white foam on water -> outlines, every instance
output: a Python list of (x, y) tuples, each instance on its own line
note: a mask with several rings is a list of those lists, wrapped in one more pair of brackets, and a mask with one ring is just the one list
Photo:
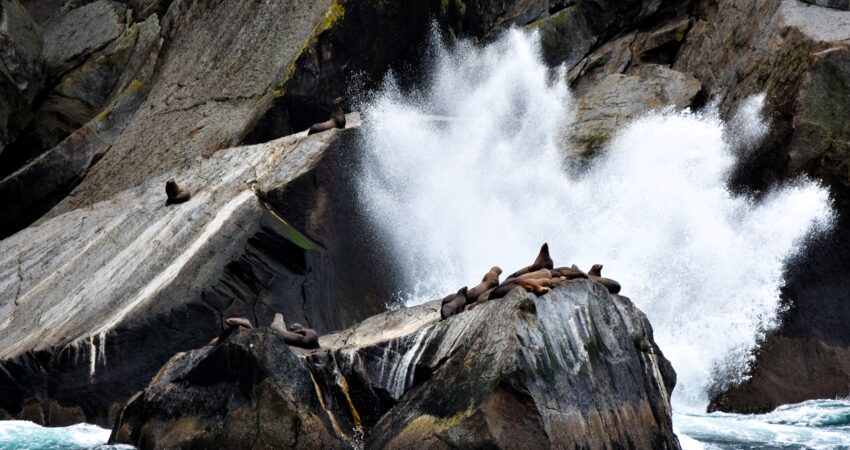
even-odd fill
[(785, 405), (770, 413), (757, 415), (748, 415), (717, 413), (706, 414), (694, 413), (674, 413), (674, 426), (684, 449), (792, 448), (825, 449), (850, 448), (850, 401), (842, 400), (815, 400), (791, 405)]
[(8, 450), (18, 450), (33, 449), (46, 450), (50, 449), (57, 450), (88, 449), (92, 448), (107, 449), (133, 449), (134, 447), (125, 445), (105, 446), (111, 431), (91, 424), (78, 424), (66, 427), (51, 428), (41, 426), (28, 421), (9, 420), (11, 421), (0, 421), (0, 448)]
[[(808, 179), (779, 186), (758, 200), (728, 190), (728, 177), (744, 147), (755, 145), (768, 128), (760, 113), (763, 97), (752, 98), (727, 125), (713, 113), (657, 111), (645, 115), (624, 126), (588, 168), (577, 174), (565, 166), (562, 131), (569, 128), (574, 105), (563, 76), (544, 67), (536, 34), (512, 30), (490, 45), (478, 48), (463, 42), (451, 50), (437, 44), (432, 74), (419, 92), (405, 93), (390, 78), (379, 93), (365, 105), (364, 147), (367, 157), (360, 176), (359, 198), (400, 265), (415, 276), (403, 298), (410, 304), (441, 297), (463, 285), (474, 285), (494, 263), (509, 273), (532, 262), (541, 243), (547, 240), (557, 265), (604, 263), (604, 274), (621, 281), (623, 291), (647, 314), (655, 330), (655, 338), (679, 375), (673, 401), (677, 411), (703, 411), (708, 401), (706, 391), (717, 373), (724, 373), (726, 382), (741, 381), (758, 337), (776, 325), (783, 269), (801, 249), (808, 235), (828, 229), (833, 217), (828, 191)], [(450, 120), (434, 120), (433, 115), (448, 116)]]

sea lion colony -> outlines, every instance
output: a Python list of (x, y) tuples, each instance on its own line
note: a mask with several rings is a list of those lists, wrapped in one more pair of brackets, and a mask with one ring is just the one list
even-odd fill
[(457, 293), (451, 294), (443, 298), (440, 313), (441, 321), (462, 312), (467, 308), (471, 309), (488, 301), (502, 298), (515, 288), (521, 288), (539, 295), (543, 295), (553, 287), (572, 280), (581, 279), (589, 279), (602, 285), (612, 294), (618, 294), (621, 288), (619, 283), (612, 279), (601, 276), (602, 265), (594, 264), (589, 272), (585, 273), (575, 266), (554, 268), (554, 263), (549, 253), (548, 243), (544, 243), (541, 247), (539, 254), (532, 264), (521, 269), (508, 276), (503, 282), (499, 283), (499, 277), (502, 271), (499, 267), (494, 266), (484, 276), (480, 284), (471, 289), (461, 288)]

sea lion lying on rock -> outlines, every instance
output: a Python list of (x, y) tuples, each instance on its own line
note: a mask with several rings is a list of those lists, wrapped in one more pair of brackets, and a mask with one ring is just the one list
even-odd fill
[(522, 269), (508, 276), (508, 279), (515, 278), (527, 273), (536, 271), (544, 268), (550, 270), (554, 267), (554, 263), (551, 257), (550, 258), (548, 243), (544, 243), (541, 247), (538, 255), (533, 264)]
[(502, 271), (498, 266), (494, 266), (483, 276), (481, 283), (473, 288), (468, 290), (466, 294), (467, 304), (470, 304), (485, 298), (484, 294), (493, 289), (499, 285), (499, 278)]
[(467, 287), (462, 287), (457, 293), (448, 295), (442, 300), (440, 313), (442, 321), (452, 316), (464, 311), (467, 300)]
[(588, 275), (579, 269), (575, 266), (570, 268), (564, 267), (554, 269), (550, 270), (553, 277), (563, 277), (568, 280), (579, 279), (587, 279)]
[(241, 317), (232, 317), (225, 320), (226, 328), (218, 337), (212, 339), (207, 345), (214, 346), (224, 341), (239, 328), (252, 329), (253, 327), (251, 323), (247, 318)]
[(314, 124), (310, 128), (307, 135), (310, 135), (331, 129), (332, 128), (337, 128), (344, 129), (346, 124), (346, 119), (343, 107), (344, 97), (337, 97), (334, 101), (330, 119), (326, 121)]
[(306, 328), (298, 323), (293, 323), (287, 331), (282, 313), (276, 313), (272, 323), (269, 328), (281, 336), (282, 336), (285, 342), (289, 345), (307, 349), (315, 349), (319, 348), (319, 337), (317, 332), (313, 329)]
[(495, 289), (490, 294), (488, 299), (491, 300), (503, 297), (514, 288), (518, 286), (528, 291), (533, 292), (538, 295), (542, 295), (549, 291), (549, 287), (556, 286), (567, 279), (559, 276), (553, 278), (552, 273), (549, 269), (544, 268), (532, 272), (528, 272), (515, 277), (511, 277), (507, 279)]
[(167, 198), (166, 205), (181, 203), (183, 203), (189, 200), (191, 196), (189, 189), (184, 186), (177, 184), (172, 178), (166, 182), (165, 192), (166, 190)]
[(603, 277), (601, 275), (601, 271), (604, 265), (598, 264), (594, 264), (588, 272), (588, 278), (593, 281), (603, 285), (610, 292), (608, 293), (617, 294), (620, 292), (621, 288), (620, 284), (616, 281), (612, 279)]

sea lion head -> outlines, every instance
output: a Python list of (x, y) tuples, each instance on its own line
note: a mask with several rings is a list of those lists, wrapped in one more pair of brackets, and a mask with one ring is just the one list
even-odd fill
[(336, 97), (333, 102), (333, 106), (336, 108), (338, 107), (342, 107), (345, 100), (345, 97), (341, 96), (340, 97)]
[(588, 272), (588, 275), (599, 277), (601, 277), (601, 271), (604, 265), (600, 264), (594, 264)]
[(305, 328), (299, 323), (293, 323), (290, 327), (290, 331), (297, 332), (299, 332), (303, 330)]
[(458, 295), (462, 295), (465, 297), (467, 293), (468, 289), (466, 286), (463, 286), (457, 293)]
[(544, 243), (541, 247), (540, 251), (536, 259), (532, 265), (537, 269), (545, 268), (550, 270), (554, 267), (554, 263), (550, 256), (549, 251), (548, 243)]
[(496, 274), (496, 275), (500, 275), (502, 273), (502, 269), (501, 268), (497, 266), (493, 266), (490, 270), (490, 272), (492, 272)]
[(168, 197), (172, 197), (176, 195), (179, 189), (178, 185), (174, 179), (169, 179), (166, 183), (166, 185), (165, 190)]

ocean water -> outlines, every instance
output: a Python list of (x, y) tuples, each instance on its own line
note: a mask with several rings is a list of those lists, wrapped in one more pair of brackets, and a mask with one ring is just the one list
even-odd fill
[(674, 427), (685, 450), (744, 449), (850, 449), (850, 400), (814, 400), (797, 404), (781, 406), (771, 413), (758, 415), (744, 415), (720, 413), (674, 413)]
[(136, 447), (124, 445), (106, 445), (111, 431), (94, 425), (86, 424), (78, 424), (67, 427), (43, 427), (29, 421), (0, 421), (0, 449), (5, 450), (71, 450), (88, 449), (105, 450), (109, 449), (128, 450)]

